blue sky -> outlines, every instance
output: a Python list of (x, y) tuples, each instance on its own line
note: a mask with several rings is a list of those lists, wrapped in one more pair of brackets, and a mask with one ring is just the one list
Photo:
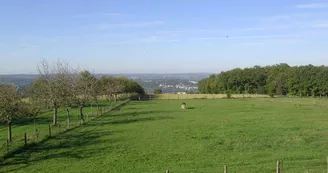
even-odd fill
[(327, 65), (328, 61), (328, 0), (278, 0), (274, 1), (252, 0), (233, 0), (229, 1), (207, 0), (168, 0), (164, 1), (144, 0), (133, 1), (121, 0), (99, 0), (95, 1), (85, 0), (0, 0), (0, 74), (19, 73), (37, 73), (36, 67), (39, 62), (44, 59), (51, 61), (62, 60), (97, 73), (173, 73), (196, 72), (209, 72), (216, 73), (236, 67), (250, 67), (256, 65), (270, 65), (278, 63), (287, 63), (291, 65), (302, 65), (306, 64)]

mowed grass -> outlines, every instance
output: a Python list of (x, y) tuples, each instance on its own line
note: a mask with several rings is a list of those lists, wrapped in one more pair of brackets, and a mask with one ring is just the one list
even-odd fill
[[(56, 136), (22, 152), (7, 160), (0, 166), (0, 172), (63, 172), (67, 173), (74, 172), (78, 173), (83, 172), (144, 173), (161, 173), (168, 169), (173, 173), (200, 173), (223, 172), (223, 165), (228, 165), (229, 172), (247, 173), (262, 172), (275, 172), (276, 160), (283, 160), (284, 173), (301, 173), (305, 172), (314, 173), (326, 172), (326, 159), (328, 152), (328, 99), (266, 99), (240, 99), (196, 100), (159, 100), (140, 102), (132, 102), (121, 109), (107, 114), (75, 129)], [(181, 110), (179, 105), (185, 101), (189, 109)]]
[[(34, 122), (33, 117), (21, 117), (13, 121), (12, 132), (13, 142), (10, 146), (10, 152), (24, 145), (24, 133), (27, 133), (28, 143), (40, 141), (45, 137), (49, 135), (49, 126), (52, 122), (53, 111), (48, 111), (41, 114), (36, 117), (36, 127), (39, 133), (39, 137), (34, 136)], [(6, 141), (8, 137), (8, 132), (6, 124), (0, 124), (0, 157), (6, 153)], [(58, 112), (58, 116), (59, 128), (60, 132), (64, 131), (67, 127), (67, 114), (66, 109), (60, 108)], [(71, 108), (70, 111), (70, 127), (73, 128), (79, 125), (81, 121), (80, 118), (79, 108)], [(101, 114), (98, 112), (95, 104), (92, 105), (89, 105), (83, 109), (85, 117), (85, 121), (95, 117), (97, 114)], [(110, 103), (104, 100), (100, 102), (99, 107), (104, 110), (110, 107)], [(51, 126), (52, 130), (51, 130), (53, 135), (58, 133), (58, 126)], [(115, 104), (121, 103), (120, 101)], [(112, 106), (116, 106), (113, 103)]]

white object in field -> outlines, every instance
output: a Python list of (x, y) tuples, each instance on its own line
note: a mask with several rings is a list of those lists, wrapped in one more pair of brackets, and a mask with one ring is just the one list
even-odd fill
[(183, 103), (181, 106), (181, 109), (185, 109), (185, 105)]

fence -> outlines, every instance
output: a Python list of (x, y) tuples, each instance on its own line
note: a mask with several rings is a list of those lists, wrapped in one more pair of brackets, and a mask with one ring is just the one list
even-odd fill
[[(233, 170), (233, 167), (228, 169), (228, 166), (226, 165), (224, 165), (222, 169), (216, 170), (209, 170), (205, 172), (224, 172), (222, 173), (237, 172)], [(276, 163), (276, 165), (275, 172), (278, 173), (283, 173), (284, 169), (283, 171), (283, 162), (282, 160), (278, 160)], [(168, 169), (167, 170), (166, 168), (165, 173), (172, 173), (182, 171), (180, 170), (172, 171)], [(327, 161), (326, 165), (327, 163), (326, 172), (328, 173), (328, 158), (327, 156)], [(309, 171), (305, 171), (305, 173), (309, 173)], [(164, 172), (163, 170), (162, 172)], [(192, 170), (191, 172), (193, 172)]]
[(4, 144), (0, 146), (0, 158), (4, 159), (9, 157), (18, 152), (31, 145), (36, 145), (37, 143), (47, 139), (51, 137), (67, 131), (78, 127), (104, 114), (105, 113), (115, 110), (129, 102), (131, 100), (126, 100), (122, 102), (120, 102), (116, 105), (112, 106), (114, 105), (99, 108), (98, 110), (85, 113), (85, 119), (84, 121), (80, 119), (79, 120), (69, 121), (70, 122), (66, 121), (64, 123), (58, 122), (56, 126), (54, 126), (50, 124), (46, 125), (42, 125), (41, 127), (37, 128), (35, 132), (25, 133), (22, 134), (12, 139), (12, 143), (7, 140)]

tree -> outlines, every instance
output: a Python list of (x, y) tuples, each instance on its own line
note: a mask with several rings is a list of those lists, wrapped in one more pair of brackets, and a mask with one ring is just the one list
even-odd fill
[(154, 94), (162, 94), (162, 90), (158, 88), (156, 89), (154, 89)]
[(298, 66), (292, 67), (287, 64), (282, 63), (271, 66), (262, 67), (258, 66), (242, 69), (238, 68), (223, 72), (219, 74), (210, 76), (202, 80), (198, 84), (200, 93), (205, 93), (209, 94), (218, 93), (226, 93), (229, 91), (232, 93), (247, 93), (252, 94), (256, 93), (263, 94), (268, 94), (272, 96), (277, 95), (284, 95), (307, 96), (311, 95), (314, 96), (328, 95), (328, 67), (322, 66), (315, 66), (311, 65), (303, 66)]
[(79, 103), (80, 114), (80, 118), (84, 123), (84, 118), (83, 109), (88, 101), (90, 101), (96, 97), (98, 97), (94, 94), (97, 92), (93, 91), (97, 89), (96, 84), (97, 86), (97, 80), (95, 76), (90, 73), (90, 72), (85, 70), (85, 71), (80, 72), (79, 79), (78, 77), (77, 84), (77, 94), (76, 98), (78, 105)]
[(28, 111), (26, 105), (21, 101), (21, 97), (18, 92), (16, 87), (12, 85), (0, 85), (0, 121), (4, 123), (7, 123), (8, 127), (8, 141), (12, 143), (12, 124), (14, 119), (18, 117), (26, 115)]
[(34, 127), (34, 135), (38, 134), (37, 133), (36, 122), (36, 118), (41, 112), (42, 108), (41, 104), (42, 105), (41, 103), (37, 102), (37, 100), (33, 100), (31, 98), (27, 104), (28, 108), (28, 115), (33, 117)]
[(54, 112), (53, 113), (53, 125), (56, 125), (58, 120), (58, 108), (62, 106), (63, 107), (67, 107), (75, 96), (75, 85), (74, 78), (77, 74), (75, 69), (71, 68), (69, 64), (64, 62), (58, 61), (56, 63), (50, 64), (46, 61), (42, 61), (38, 68), (40, 76), (37, 80), (33, 83), (31, 88), (32, 98), (43, 104), (45, 108), (52, 108)]

